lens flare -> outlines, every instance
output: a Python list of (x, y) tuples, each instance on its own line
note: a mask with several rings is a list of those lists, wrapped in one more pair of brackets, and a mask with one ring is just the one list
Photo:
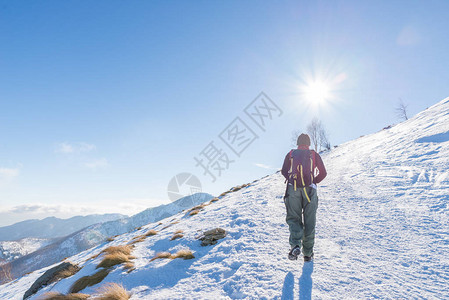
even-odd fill
[(319, 81), (315, 81), (308, 83), (303, 89), (305, 98), (309, 103), (314, 104), (323, 104), (327, 100), (329, 99), (331, 95), (329, 86), (323, 82)]

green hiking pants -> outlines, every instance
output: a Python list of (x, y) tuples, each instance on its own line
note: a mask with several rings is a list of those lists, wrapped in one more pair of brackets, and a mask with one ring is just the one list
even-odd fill
[(288, 185), (285, 201), (287, 212), (286, 221), (289, 226), (290, 235), (289, 242), (292, 248), (297, 245), (301, 247), (301, 241), (302, 243), (302, 251), (304, 256), (312, 256), (315, 236), (316, 214), (318, 203), (317, 190), (310, 187), (305, 188), (310, 199), (310, 203), (305, 194), (304, 188), (297, 188), (295, 192), (293, 185)]

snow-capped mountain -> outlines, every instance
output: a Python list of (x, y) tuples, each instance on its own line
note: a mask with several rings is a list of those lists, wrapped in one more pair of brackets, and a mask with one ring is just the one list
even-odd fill
[(125, 233), (130, 231), (137, 227), (169, 217), (183, 210), (213, 198), (212, 194), (200, 193), (190, 196), (184, 197), (176, 201), (169, 204), (147, 209), (133, 216), (107, 222), (95, 224), (83, 229), (44, 247), (36, 251), (12, 261), (11, 260), (12, 276), (15, 278), (27, 273), (47, 266), (104, 242), (107, 238)]
[(48, 217), (41, 220), (33, 219), (20, 222), (8, 226), (0, 227), (0, 241), (17, 241), (26, 238), (49, 239), (64, 237), (88, 226), (98, 223), (106, 222), (120, 219), (127, 216), (120, 214), (92, 214), (94, 215), (81, 216), (77, 216), (67, 219), (62, 219), (54, 217)]
[[(130, 299), (234, 299), (238, 298), (263, 299), (375, 299), (444, 299), (449, 295), (449, 207), (449, 97), (407, 121), (381, 131), (344, 144), (322, 155), (329, 175), (318, 189), (319, 201), (314, 262), (288, 261), (288, 229), (285, 223), (285, 207), (282, 201), (285, 187), (283, 178), (278, 172), (227, 194), (191, 212), (181, 212), (160, 222), (153, 222), (67, 259), (83, 268), (73, 275), (44, 287), (28, 299), (37, 299), (49, 290), (67, 294), (72, 285), (81, 278), (98, 272), (97, 266), (106, 258), (100, 252), (111, 246), (134, 244), (129, 262), (111, 267), (102, 281), (79, 291), (86, 294), (95, 294), (102, 284), (113, 282), (122, 284), (132, 295)], [(31, 273), (0, 287), (0, 299), (21, 299), (25, 292), (48, 268)], [(219, 227), (228, 233), (214, 245), (202, 246), (199, 239), (205, 231)], [(172, 255), (180, 250), (190, 250), (195, 258), (183, 260)]]

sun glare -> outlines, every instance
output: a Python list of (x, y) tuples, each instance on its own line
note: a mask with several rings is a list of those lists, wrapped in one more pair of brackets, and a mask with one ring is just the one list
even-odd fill
[(321, 104), (325, 102), (326, 100), (330, 98), (330, 91), (329, 86), (324, 83), (319, 81), (315, 81), (307, 84), (304, 88), (304, 95), (307, 101), (311, 103), (312, 104)]

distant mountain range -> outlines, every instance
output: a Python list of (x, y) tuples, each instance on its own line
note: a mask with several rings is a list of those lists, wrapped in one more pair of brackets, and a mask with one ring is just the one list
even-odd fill
[(49, 217), (41, 220), (33, 219), (20, 222), (4, 227), (0, 227), (0, 241), (15, 241), (27, 238), (47, 239), (51, 239), (63, 237), (73, 233), (93, 224), (111, 221), (127, 217), (126, 215), (118, 214), (92, 214), (94, 215), (81, 216), (77, 216), (67, 219), (61, 219), (54, 217)]

